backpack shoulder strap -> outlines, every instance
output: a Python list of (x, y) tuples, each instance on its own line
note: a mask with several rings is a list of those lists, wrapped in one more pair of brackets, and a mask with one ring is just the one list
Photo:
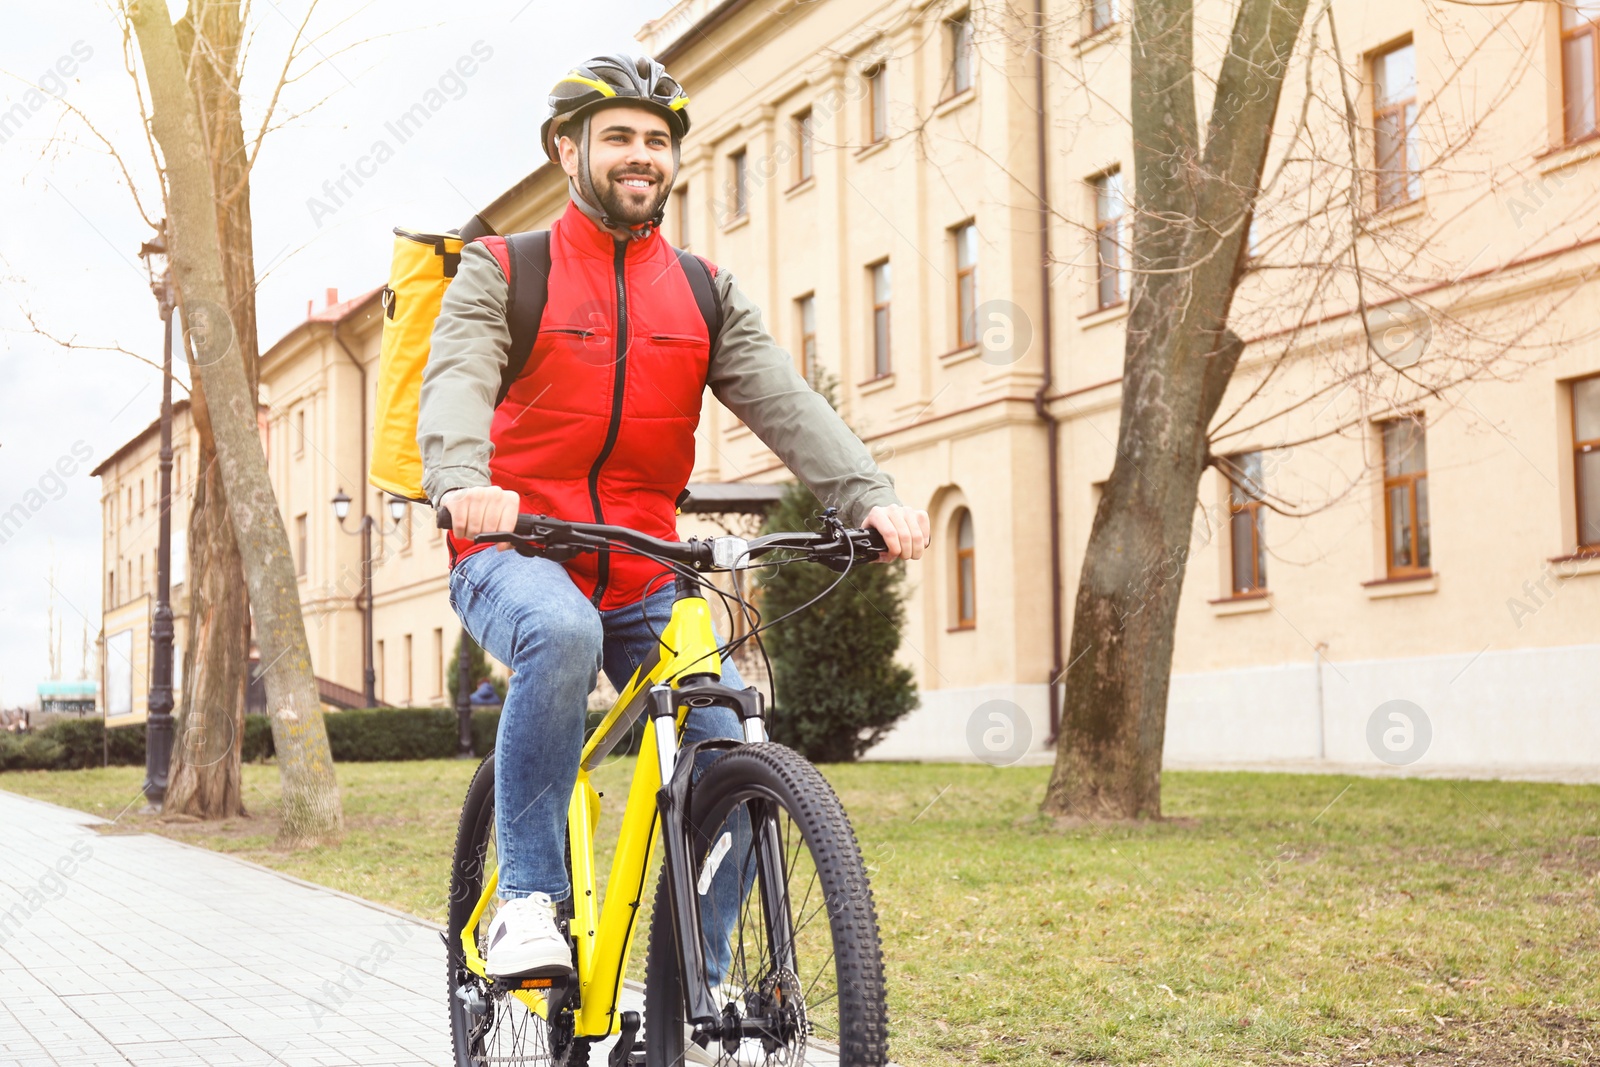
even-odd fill
[(542, 230), (509, 235), (505, 238), (508, 270), (508, 299), (507, 316), (510, 338), (510, 349), (506, 366), (503, 371), (496, 406), (506, 398), (513, 384), (522, 373), (535, 344), (548, 297), (548, 283), (551, 266), (550, 231)]
[(714, 287), (715, 269), (701, 257), (674, 246), (673, 250), (689, 282), (697, 308), (707, 327), (712, 358), (716, 357), (723, 321), (723, 309)]

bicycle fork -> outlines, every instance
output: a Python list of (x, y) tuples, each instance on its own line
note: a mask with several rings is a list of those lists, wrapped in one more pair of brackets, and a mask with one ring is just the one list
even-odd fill
[[(657, 796), (676, 947), (684, 987), (686, 1015), (695, 1032), (723, 1039), (721, 1013), (712, 997), (701, 933), (701, 918), (690, 848), (688, 807), (695, 760), (701, 750), (738, 747), (741, 743), (758, 743), (766, 739), (759, 692), (753, 687), (737, 691), (706, 675), (673, 688), (662, 683), (652, 687), (648, 695), (648, 713), (653, 720), (661, 785)], [(675, 724), (677, 706), (701, 707), (713, 704), (732, 705), (743, 721), (744, 741), (724, 738), (707, 739), (678, 748)], [(762, 851), (764, 859), (782, 861), (763, 832)], [(782, 875), (769, 872), (763, 881)]]

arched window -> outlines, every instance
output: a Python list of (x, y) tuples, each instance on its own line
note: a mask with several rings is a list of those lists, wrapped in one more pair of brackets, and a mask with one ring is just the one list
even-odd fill
[(973, 628), (976, 624), (974, 535), (971, 514), (967, 508), (961, 508), (954, 518), (956, 554), (955, 575), (956, 629)]

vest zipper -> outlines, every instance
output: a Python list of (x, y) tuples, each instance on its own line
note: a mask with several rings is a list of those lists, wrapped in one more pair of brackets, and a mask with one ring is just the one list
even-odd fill
[[(605, 523), (598, 490), (600, 470), (614, 448), (619, 431), (626, 382), (627, 310), (624, 266), (627, 243), (619, 241), (614, 244), (614, 271), (617, 301), (617, 317), (612, 409), (605, 441), (591, 468), (589, 475), (589, 488), (595, 523)], [(590, 600), (598, 608), (609, 581), (610, 552), (598, 553), (596, 584)]]

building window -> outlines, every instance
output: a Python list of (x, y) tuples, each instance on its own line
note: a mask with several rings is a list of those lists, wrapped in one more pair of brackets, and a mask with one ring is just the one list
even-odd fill
[(1389, 578), (1417, 577), (1430, 573), (1431, 557), (1425, 436), (1420, 417), (1407, 417), (1381, 423), (1383, 450), (1387, 571)]
[(1095, 211), (1097, 274), (1097, 307), (1106, 308), (1122, 302), (1126, 297), (1122, 231), (1125, 213), (1125, 203), (1122, 175), (1118, 169), (1093, 179)]
[(141, 552), (138, 558), (139, 562), (139, 586), (141, 595), (148, 594), (148, 586), (145, 565), (145, 559)]
[(869, 142), (874, 144), (883, 141), (887, 136), (887, 99), (886, 66), (881, 62), (871, 66), (864, 71), (863, 76), (867, 84), (867, 123), (869, 135)]
[(1232, 591), (1234, 595), (1256, 594), (1266, 591), (1266, 566), (1265, 562), (1262, 460), (1260, 451), (1227, 457), (1225, 474), (1229, 481), (1230, 538)]
[(976, 344), (976, 290), (977, 244), (975, 224), (969, 222), (954, 228), (952, 232), (955, 249), (956, 273), (955, 277), (957, 324), (957, 349), (963, 349)]
[(385, 641), (380, 639), (375, 642), (374, 658), (375, 690), (374, 696), (381, 702), (386, 699), (386, 658)]
[(1409, 42), (1377, 55), (1373, 61), (1374, 117), (1377, 175), (1377, 205), (1380, 210), (1409, 202), (1421, 195), (1419, 147), (1415, 130), (1417, 107), (1417, 84), (1414, 46)]
[(414, 706), (413, 680), (414, 676), (413, 643), (413, 638), (412, 634), (406, 634), (403, 641), (404, 653), (404, 674), (403, 687), (405, 706)]
[(183, 485), (183, 453), (178, 453), (174, 458), (174, 491), (181, 492)]
[(1597, 57), (1600, 53), (1600, 9), (1591, 4), (1561, 3), (1562, 84), (1565, 139), (1570, 142), (1595, 134), (1597, 130), (1596, 84)]
[(812, 178), (814, 173), (813, 117), (811, 109), (807, 108), (795, 116), (794, 120), (796, 148), (796, 184), (804, 183)]
[(412, 546), (412, 509), (407, 505), (404, 509), (397, 527), (400, 543), (400, 551), (408, 554)]
[(1584, 551), (1600, 551), (1600, 375), (1572, 383), (1575, 488), (1578, 523), (1578, 547)]
[(974, 72), (974, 42), (972, 18), (969, 10), (947, 21), (946, 26), (950, 50), (950, 86), (948, 95), (954, 96), (973, 88)]
[(748, 213), (748, 170), (746, 150), (742, 149), (730, 155), (732, 204), (731, 219), (744, 218)]
[(869, 267), (872, 300), (873, 362), (873, 377), (882, 377), (888, 375), (891, 369), (890, 354), (890, 313), (891, 283), (890, 264), (887, 259)]
[(687, 186), (680, 186), (673, 193), (673, 210), (676, 226), (676, 242), (679, 248), (684, 249), (689, 248), (690, 239), (689, 232), (689, 190)]
[(113, 607), (117, 606), (116, 592), (116, 573), (114, 568), (108, 571), (107, 580), (107, 601), (108, 607)]
[(1101, 32), (1113, 24), (1119, 18), (1118, 0), (1091, 0), (1090, 11), (1090, 34)]
[(141, 477), (138, 483), (139, 497), (139, 513), (142, 517), (146, 506), (145, 480)]
[(308, 543), (308, 514), (301, 514), (295, 519), (296, 535), (296, 574), (304, 577), (307, 573)]
[(961, 508), (955, 522), (956, 563), (955, 568), (956, 602), (956, 623), (954, 628), (960, 629), (973, 628), (976, 624), (974, 534), (970, 509)]
[(434, 628), (433, 633), (433, 656), (434, 674), (433, 695), (436, 700), (442, 700), (444, 693), (445, 666), (444, 661), (444, 640), (442, 628)]
[(800, 368), (802, 376), (809, 382), (813, 382), (817, 369), (816, 365), (817, 349), (814, 294), (806, 294), (796, 300), (797, 315), (800, 341)]
[(303, 407), (295, 411), (295, 423), (296, 431), (294, 447), (294, 454), (298, 456), (303, 455), (306, 442), (306, 413)]

